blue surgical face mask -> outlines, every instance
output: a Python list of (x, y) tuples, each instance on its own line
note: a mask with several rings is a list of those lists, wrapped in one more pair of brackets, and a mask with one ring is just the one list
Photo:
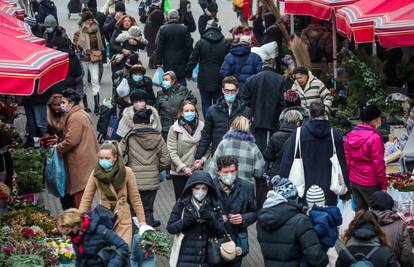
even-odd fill
[(169, 81), (163, 80), (161, 83), (161, 87), (165, 89), (170, 89), (172, 85), (171, 86), (171, 81)]
[(144, 78), (142, 77), (144, 76), (135, 74), (131, 76), (133, 77), (131, 78), (135, 81), (133, 82), (138, 82), (142, 80)]
[(203, 189), (196, 189), (195, 191), (194, 189), (192, 194), (194, 198), (198, 201), (200, 201), (200, 202), (204, 200), (207, 194), (207, 191)]
[(66, 104), (62, 104), (60, 105), (62, 112), (68, 113), (66, 112), (69, 112), (69, 109), (67, 105)]
[(104, 170), (108, 171), (112, 169), (113, 165), (112, 160), (106, 159), (101, 159), (99, 160), (99, 164)]
[(54, 27), (49, 27), (45, 29), (47, 30), (46, 31), (49, 33), (53, 33), (54, 29)]
[(232, 104), (235, 100), (236, 99), (236, 95), (232, 94), (224, 94), (224, 98), (226, 102)]
[(191, 8), (189, 7), (187, 7), (187, 11), (186, 9), (187, 13), (191, 13)]
[(183, 115), (183, 117), (186, 121), (191, 122), (195, 119), (196, 115), (196, 112), (184, 112)]

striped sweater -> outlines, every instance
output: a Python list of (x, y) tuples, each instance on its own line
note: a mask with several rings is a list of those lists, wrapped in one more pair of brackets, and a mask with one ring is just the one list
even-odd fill
[(330, 91), (326, 88), (322, 81), (317, 78), (309, 71), (308, 77), (309, 75), (308, 81), (305, 87), (306, 88), (302, 88), (296, 80), (291, 88), (296, 91), (300, 95), (301, 101), (301, 105), (309, 109), (310, 103), (317, 101), (322, 101), (324, 104), (328, 113), (332, 110), (331, 109), (333, 98)]

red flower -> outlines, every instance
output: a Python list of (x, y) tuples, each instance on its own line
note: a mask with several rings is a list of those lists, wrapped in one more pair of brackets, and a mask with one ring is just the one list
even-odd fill
[(29, 238), (30, 238), (34, 236), (34, 231), (29, 227), (25, 227), (21, 229), (21, 234), (24, 236), (22, 237)]
[(8, 244), (8, 245), (4, 247), (4, 252), (8, 255), (12, 255), (14, 251), (14, 247), (10, 244)]

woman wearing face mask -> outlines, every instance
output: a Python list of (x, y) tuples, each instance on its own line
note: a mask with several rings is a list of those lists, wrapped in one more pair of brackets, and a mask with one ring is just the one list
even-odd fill
[(206, 267), (210, 266), (207, 259), (207, 245), (209, 237), (221, 237), (224, 233), (224, 229), (221, 209), (219, 204), (215, 187), (210, 175), (206, 172), (200, 171), (195, 171), (188, 181), (181, 196), (176, 203), (173, 209), (168, 222), (167, 227), (168, 232), (172, 234), (178, 234), (182, 233), (184, 237), (181, 244), (178, 255), (175, 254), (170, 256), (170, 262), (175, 259), (177, 262), (176, 266), (200, 267)]
[(180, 6), (178, 10), (180, 18), (180, 23), (184, 24), (187, 28), (190, 33), (195, 32), (197, 28), (195, 22), (191, 9), (191, 1), (187, 0), (180, 0)]
[(171, 159), (172, 159), (171, 176), (173, 183), (176, 200), (180, 197), (189, 178), (194, 170), (201, 168), (208, 157), (210, 152), (209, 151), (199, 160), (195, 161), (195, 153), (199, 142), (201, 138), (201, 132), (204, 127), (204, 122), (199, 119), (199, 115), (196, 107), (189, 99), (182, 102), (180, 108), (178, 118), (170, 128), (168, 133), (167, 144)]
[(262, 176), (265, 163), (262, 155), (256, 144), (253, 136), (250, 131), (250, 123), (248, 119), (242, 116), (238, 116), (232, 123), (228, 132), (224, 135), (222, 140), (218, 145), (208, 169), (209, 173), (214, 176), (217, 172), (217, 159), (224, 155), (233, 156), (238, 159), (238, 177), (253, 183), (255, 178), (259, 179)]
[(197, 100), (189, 89), (179, 84), (173, 71), (166, 71), (163, 76), (163, 81), (161, 82), (161, 86), (162, 90), (158, 91), (156, 101), (155, 107), (158, 111), (160, 115), (162, 127), (162, 133), (164, 140), (168, 140), (167, 139), (168, 132), (171, 126), (178, 117), (179, 110), (181, 103), (185, 100), (189, 100), (196, 106)]
[(68, 178), (67, 193), (73, 197), (73, 203), (68, 204), (65, 208), (74, 207), (78, 208), (86, 185), (89, 177), (97, 162), (97, 155), (99, 148), (95, 131), (91, 119), (80, 104), (81, 98), (73, 89), (67, 89), (62, 94), (61, 110), (65, 113), (65, 118), (63, 132), (63, 140), (57, 144), (58, 154), (65, 159), (67, 170)]
[(357, 124), (355, 128), (346, 136), (344, 146), (351, 185), (353, 197), (357, 205), (357, 210), (366, 209), (369, 203), (365, 203), (365, 200), (361, 194), (365, 195), (366, 201), (368, 201), (373, 193), (381, 190), (386, 191), (387, 187), (386, 170), (384, 159), (384, 143), (380, 133), (375, 129), (381, 125), (381, 112), (377, 106), (373, 105), (369, 105), (362, 109), (360, 115), (361, 124)]
[(130, 168), (125, 166), (122, 157), (118, 142), (114, 141), (107, 141), (102, 144), (98, 155), (100, 159), (88, 181), (79, 209), (81, 212), (85, 212), (91, 208), (95, 193), (98, 192), (100, 199), (100, 204), (114, 212), (117, 216), (113, 228), (115, 231), (130, 247), (133, 233), (131, 211), (130, 213), (131, 205), (141, 226), (146, 224), (145, 215), (134, 174)]
[(138, 64), (133, 66), (132, 66), (129, 72), (128, 82), (131, 90), (132, 91), (135, 89), (141, 89), (146, 91), (148, 95), (147, 104), (153, 106), (155, 103), (155, 96), (153, 88), (152, 80), (149, 76), (145, 76), (146, 72), (146, 70), (142, 65)]

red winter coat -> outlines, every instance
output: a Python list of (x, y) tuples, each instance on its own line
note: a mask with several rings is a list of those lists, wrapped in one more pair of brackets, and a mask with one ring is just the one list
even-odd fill
[(361, 186), (374, 186), (379, 185), (382, 191), (387, 188), (386, 171), (384, 159), (384, 144), (380, 133), (372, 126), (364, 124), (358, 124), (346, 137), (344, 145), (346, 155), (346, 159), (349, 172), (349, 177), (350, 181)]

